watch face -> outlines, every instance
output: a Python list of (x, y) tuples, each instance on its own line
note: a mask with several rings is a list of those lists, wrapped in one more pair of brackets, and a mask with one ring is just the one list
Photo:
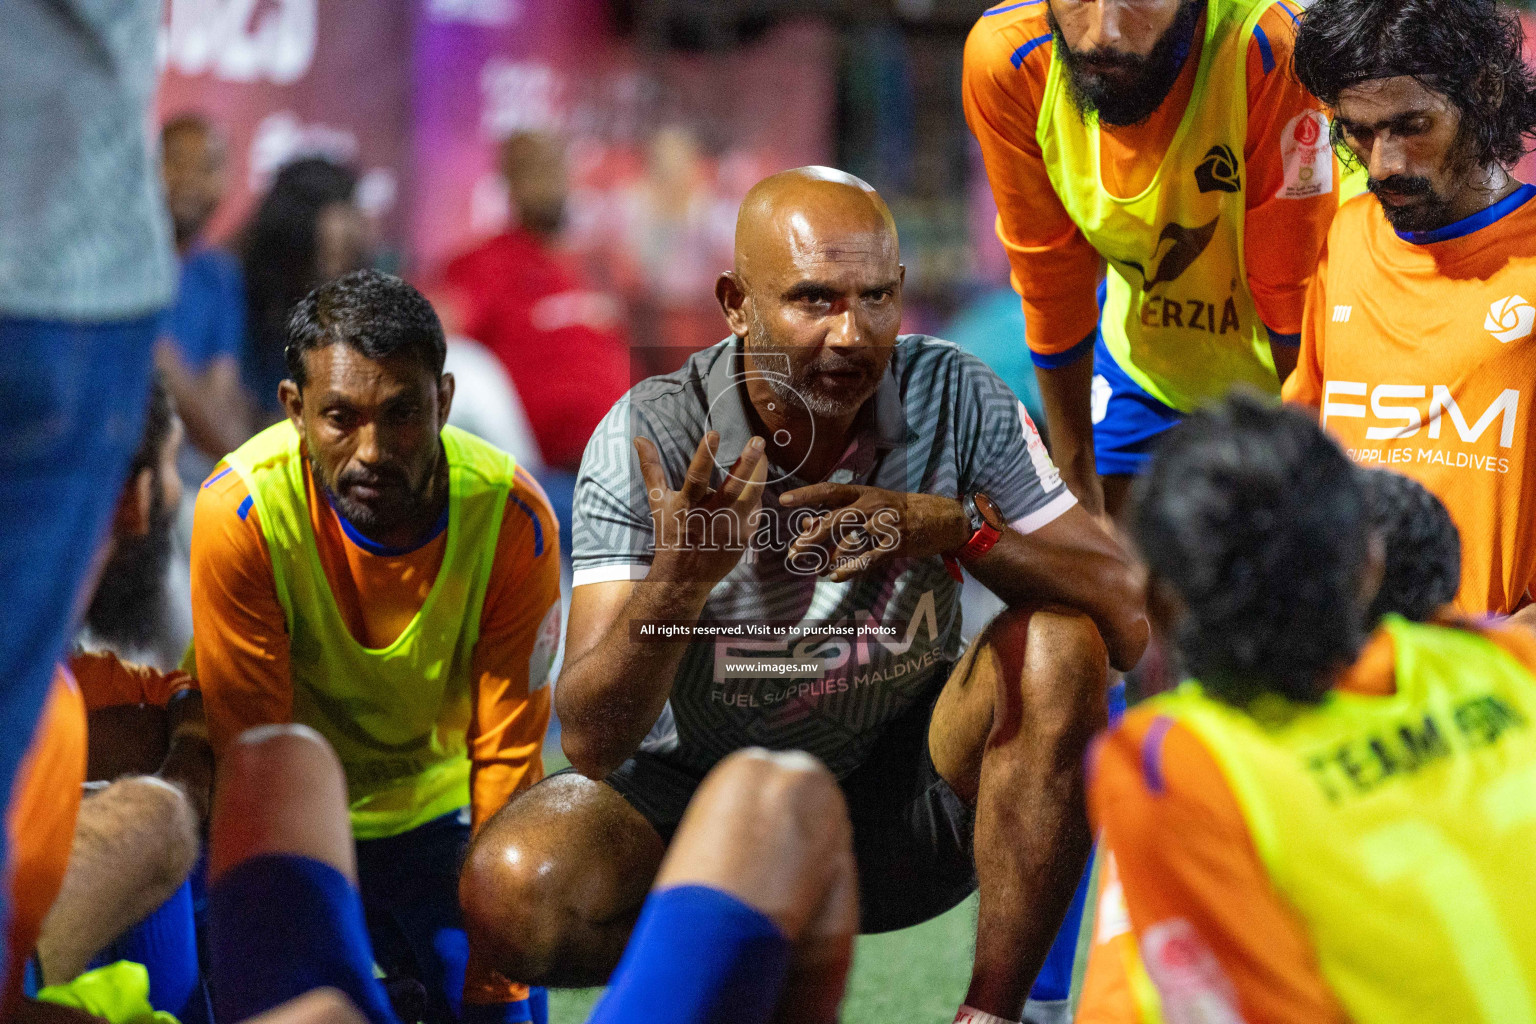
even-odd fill
[(978, 492), (973, 495), (974, 503), (987, 524), (1000, 532), (1006, 528), (1006, 524), (999, 509), (991, 499), (983, 493)]

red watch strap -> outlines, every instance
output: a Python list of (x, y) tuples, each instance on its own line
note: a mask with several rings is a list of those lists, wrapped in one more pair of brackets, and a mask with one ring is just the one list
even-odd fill
[(967, 543), (955, 552), (956, 559), (962, 563), (969, 562), (986, 554), (997, 544), (1001, 536), (1001, 532), (986, 522), (975, 532)]

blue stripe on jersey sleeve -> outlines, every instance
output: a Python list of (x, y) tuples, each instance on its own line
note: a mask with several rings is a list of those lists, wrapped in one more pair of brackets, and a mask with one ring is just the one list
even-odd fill
[(983, 13), (982, 17), (987, 17), (1004, 13), (1021, 8), (1038, 5), (1045, 0), (1023, 0), (1023, 2), (1019, 2), (989, 10)]
[(532, 522), (534, 530), (535, 546), (535, 558), (540, 557), (544, 549), (544, 541), (541, 522), (533, 509), (514, 494), (509, 494), (510, 498), (522, 511), (526, 513)]
[(253, 506), (253, 496), (248, 494), (242, 501), (238, 507), (237, 514), (242, 521), (246, 519), (250, 510)]
[(1011, 63), (1016, 69), (1021, 67), (1024, 60), (1033, 50), (1052, 39), (1052, 33), (1047, 33), (1027, 41), (1014, 52), (1011, 58)]
[(1030, 351), (1031, 360), (1035, 366), (1047, 369), (1056, 369), (1070, 365), (1091, 354), (1098, 335), (1098, 330), (1096, 329), (1070, 348), (1061, 352), (1048, 354)]
[(1259, 46), (1263, 71), (1266, 75), (1275, 69), (1276, 63), (1271, 45), (1261, 26), (1256, 24), (1253, 31), (1254, 37)]

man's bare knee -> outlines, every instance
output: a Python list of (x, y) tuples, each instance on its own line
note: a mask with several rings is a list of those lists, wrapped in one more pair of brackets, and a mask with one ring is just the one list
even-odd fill
[(1031, 617), (1024, 646), (1023, 673), (1017, 683), (1022, 715), (1037, 736), (1084, 741), (1107, 723), (1108, 655), (1103, 641), (1093, 621), (1081, 613), (1059, 609), (1037, 610)]
[[(615, 961), (663, 852), (661, 837), (608, 786), (576, 775), (555, 776), (522, 794), (484, 825), (470, 848), (460, 875), (460, 901), (467, 931), (500, 972), (515, 980), (534, 983), (591, 984), (601, 980), (614, 964), (607, 962), (609, 944)], [(622, 931), (615, 942), (609, 931)]]
[(355, 855), (351, 835), (345, 775), (336, 754), (320, 734), (301, 724), (262, 726), (246, 731), (222, 754), (212, 817), (209, 876), (216, 878), (239, 861), (265, 854), (296, 854), (325, 862), (355, 881)]
[(157, 874), (157, 880), (172, 889), (179, 886), (189, 875), (196, 863), (200, 850), (197, 813), (190, 799), (181, 787), (152, 776), (140, 776), (121, 780), (113, 785), (96, 800), (106, 798), (115, 793), (132, 808), (132, 813), (155, 838), (156, 856), (152, 862)]
[(706, 779), (689, 808), (657, 880), (657, 888), (697, 883), (728, 892), (772, 917), (791, 939), (797, 938), (821, 913), (835, 882), (851, 873), (851, 832), (845, 800), (833, 774), (808, 754), (744, 750), (725, 758)]

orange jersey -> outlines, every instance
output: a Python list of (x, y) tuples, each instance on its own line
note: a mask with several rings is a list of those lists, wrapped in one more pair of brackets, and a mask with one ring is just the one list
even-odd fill
[[(1150, 708), (1135, 708), (1096, 745), (1090, 764), (1089, 811), (1114, 859), (1131, 927), (1139, 937), (1158, 925), (1178, 925), (1186, 941), (1166, 945), (1164, 954), (1179, 961), (1147, 965), (1154, 978), (1162, 968), (1184, 981), (1174, 999), (1220, 1000), (1227, 1013), (1200, 1018), (1286, 1024), (1348, 1024), (1343, 1007), (1323, 976), (1302, 920), (1277, 892), (1253, 842), (1242, 811), (1215, 758), (1193, 731)], [(1126, 976), (1127, 965), (1114, 944), (1118, 930), (1112, 921), (1097, 929), (1077, 1020), (1101, 1024), (1137, 1022)], [(1338, 687), (1364, 696), (1394, 693), (1395, 654), (1390, 636), (1378, 631)], [(1536, 638), (1517, 630), (1488, 630), (1484, 634), (1536, 672)], [(1164, 991), (1165, 1020), (1183, 1020)]]
[(86, 769), (86, 709), (80, 692), (67, 671), (59, 668), (12, 788), (6, 818), (7, 838), (10, 860), (10, 916), (7, 937), (4, 991), (0, 1001), (0, 1019), (12, 1020), (22, 997), (25, 966), (36, 945), (45, 918), (62, 886), (68, 864)]
[(148, 666), (123, 661), (110, 651), (79, 651), (70, 657), (69, 666), (81, 693), (88, 712), (110, 707), (129, 705), (145, 705), (164, 708), (177, 693), (198, 688), (196, 679), (182, 671), (163, 672)]
[(1536, 469), (1526, 455), (1536, 437), (1532, 405), (1536, 397), (1536, 310), (1528, 300), (1536, 297), (1536, 188), (1527, 185), (1487, 211), (1438, 231), (1400, 237), (1390, 226), (1374, 196), (1360, 195), (1341, 208), (1309, 295), (1298, 367), (1283, 388), (1283, 397), (1319, 411), (1321, 422), (1357, 461), (1393, 469), (1417, 479), (1445, 503), (1462, 536), (1462, 584), (1456, 604), (1467, 613), (1511, 613), (1530, 601), (1536, 570)]
[[(476, 828), (517, 792), (543, 777), (540, 753), (551, 706), (544, 665), (532, 666), (535, 648), (552, 650), (548, 636), (540, 643), (540, 625), (559, 600), (558, 525), (546, 497), (530, 475), (518, 468), (500, 531), (471, 667), (475, 683), (473, 713), (468, 736), (473, 817)], [(210, 737), (217, 751), (250, 726), (292, 721), (293, 699), (287, 630), (257, 512), (243, 480), (221, 463), (201, 488), (195, 506), (191, 581), (197, 674), (203, 690)], [(372, 648), (388, 647), (413, 620), (432, 588), (446, 548), (446, 531), (408, 553), (373, 553), (357, 540), (315, 485), (306, 460), (307, 499), (321, 564), (343, 619), (358, 642)]]
[[(1013, 286), (1023, 299), (1028, 347), (1044, 356), (1072, 349), (1094, 330), (1100, 315), (1095, 295), (1103, 259), (1074, 224), (1053, 189), (1035, 134), (1054, 45), (1043, 0), (1002, 4), (980, 18), (969, 35), (964, 56), (963, 99), (967, 122), (980, 144), (998, 213), (996, 230), (1009, 255)], [(1262, 14), (1247, 51), (1248, 128), (1244, 153), (1247, 206), (1245, 238), (1248, 283), (1263, 323), (1275, 333), (1293, 335), (1301, 329), (1305, 291), (1338, 201), (1333, 191), (1308, 198), (1277, 198), (1287, 181), (1282, 136), (1298, 115), (1323, 108), (1288, 72), (1299, 5), (1280, 2)], [(1103, 187), (1116, 196), (1132, 197), (1151, 184), (1192, 96), (1204, 34), (1197, 29), (1194, 46), (1171, 93), (1146, 122), (1136, 126), (1100, 130)]]

